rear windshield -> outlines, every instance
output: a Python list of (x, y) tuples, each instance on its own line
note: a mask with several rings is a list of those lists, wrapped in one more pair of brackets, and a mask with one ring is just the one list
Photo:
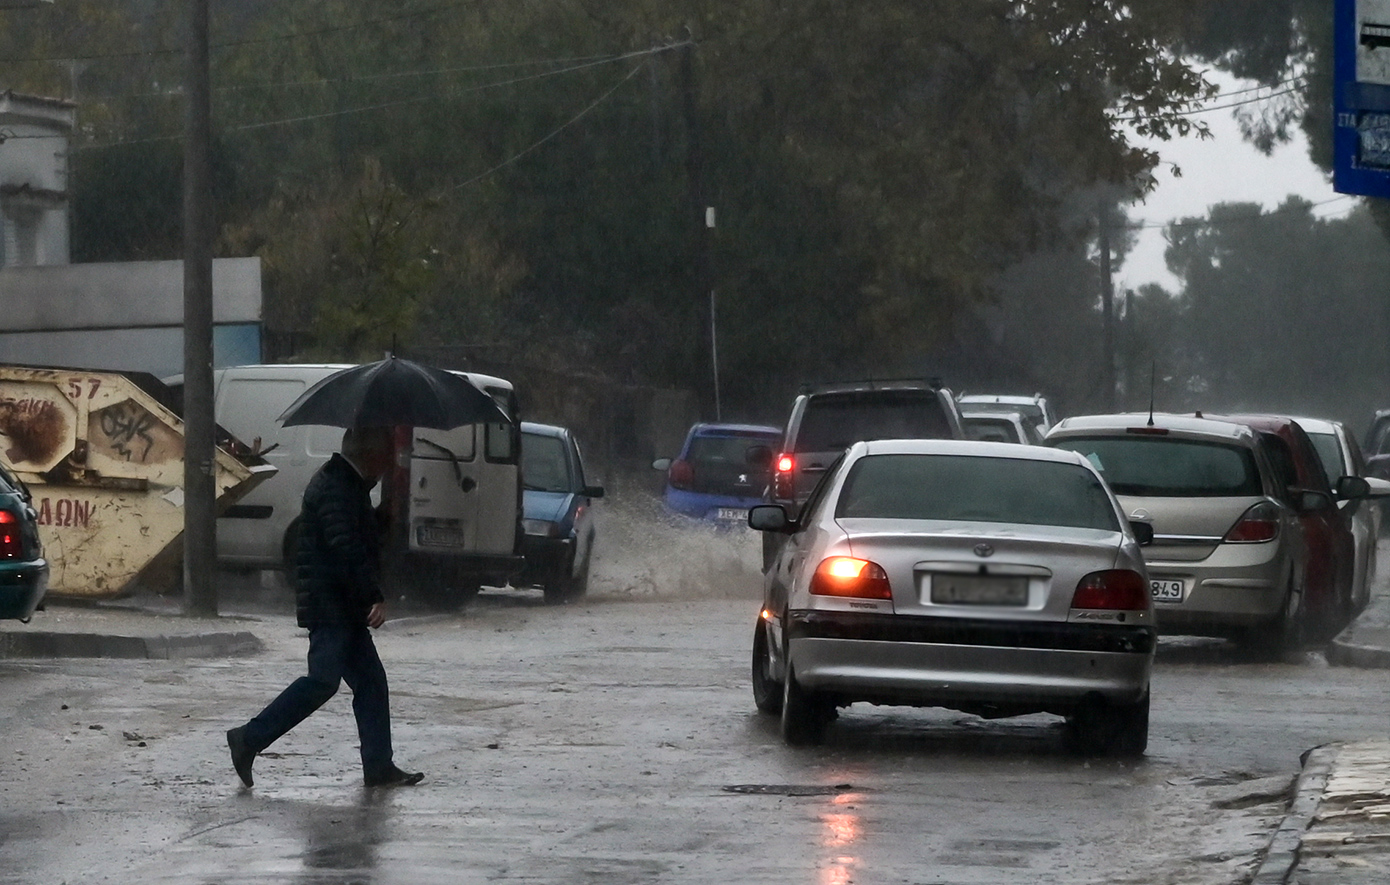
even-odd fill
[(877, 391), (870, 394), (812, 396), (808, 402), (802, 418), (795, 444), (795, 452), (825, 452), (842, 450), (859, 441), (921, 438), (948, 439), (953, 436), (951, 424), (935, 392), (903, 391)]
[(558, 437), (523, 432), (521, 443), (521, 470), (524, 487), (531, 490), (542, 491), (567, 492), (571, 490), (568, 461), (563, 440)]
[(1102, 483), (1083, 466), (1043, 461), (955, 455), (897, 455), (864, 456), (852, 466), (837, 503), (836, 518), (920, 519), (1062, 526), (1118, 531), (1116, 511)]
[(1015, 443), (1024, 442), (1019, 437), (1017, 428), (1012, 421), (1004, 419), (980, 418), (963, 418), (962, 423), (967, 438), (972, 440)]
[(1328, 478), (1333, 481), (1342, 476), (1350, 473), (1344, 465), (1341, 447), (1336, 435), (1331, 433), (1311, 433), (1307, 434), (1311, 439), (1320, 461)]
[(1056, 447), (1081, 453), (1097, 467), (1116, 494), (1134, 496), (1175, 497), (1245, 497), (1262, 495), (1262, 486), (1253, 453), (1242, 446), (1158, 436), (1126, 436), (1097, 438), (1065, 438), (1054, 441)]
[(776, 447), (780, 441), (780, 436), (765, 436), (744, 435), (740, 436), (697, 436), (690, 440), (686, 460), (697, 463), (721, 463), (743, 465), (748, 464), (748, 450), (754, 446)]

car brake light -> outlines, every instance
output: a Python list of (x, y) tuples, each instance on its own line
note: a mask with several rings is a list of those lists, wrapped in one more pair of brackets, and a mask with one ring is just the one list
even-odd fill
[(1126, 428), (1126, 432), (1130, 434), (1145, 435), (1169, 435), (1169, 429), (1160, 427), (1146, 426), (1134, 427)]
[(835, 556), (822, 561), (813, 575), (810, 586), (810, 593), (817, 595), (882, 599), (892, 599), (891, 587), (885, 571), (876, 563), (851, 557)]
[(1228, 543), (1265, 543), (1278, 537), (1280, 525), (1278, 508), (1270, 502), (1266, 501), (1250, 507), (1222, 539)]
[(15, 515), (10, 511), (0, 510), (0, 559), (21, 559), (23, 554), (21, 533), (19, 522)]
[(1138, 611), (1148, 608), (1150, 604), (1149, 590), (1143, 576), (1136, 571), (1125, 569), (1114, 569), (1089, 573), (1080, 580), (1074, 593), (1071, 609)]
[(668, 472), (668, 482), (671, 487), (676, 489), (687, 490), (692, 487), (694, 480), (694, 471), (692, 465), (687, 461), (679, 459), (671, 463)]
[(776, 469), (773, 480), (773, 490), (775, 498), (786, 500), (794, 498), (794, 480), (795, 460), (792, 454), (783, 453), (776, 459)]

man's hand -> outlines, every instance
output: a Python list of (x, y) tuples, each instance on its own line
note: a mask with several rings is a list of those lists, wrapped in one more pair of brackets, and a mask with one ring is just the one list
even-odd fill
[(376, 603), (371, 606), (367, 616), (367, 623), (370, 628), (378, 628), (384, 624), (386, 620), (385, 603)]

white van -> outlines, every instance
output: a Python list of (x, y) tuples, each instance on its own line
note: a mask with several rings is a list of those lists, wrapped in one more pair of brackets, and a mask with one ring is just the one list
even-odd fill
[[(501, 585), (523, 565), (519, 554), (521, 483), (519, 463), (520, 438), (515, 394), (510, 381), (476, 373), (459, 373), (492, 396), (514, 423), (467, 425), (446, 431), (404, 428), (397, 429), (398, 463), (378, 489), (390, 515), (385, 575), (395, 589), (411, 592), (435, 602), (462, 602), (483, 585)], [(292, 568), (303, 491), (314, 473), (340, 447), (343, 428), (320, 425), (283, 427), (277, 419), (301, 393), (323, 378), (349, 366), (340, 364), (241, 365), (214, 371), (214, 413), (216, 422), (242, 443), (258, 451), (278, 472), (220, 515), (217, 525), (217, 553), (220, 566), (250, 569)], [(181, 377), (166, 381), (177, 390)]]

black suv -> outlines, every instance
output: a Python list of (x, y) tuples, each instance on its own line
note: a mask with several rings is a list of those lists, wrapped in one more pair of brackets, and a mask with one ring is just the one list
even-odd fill
[[(883, 439), (966, 439), (956, 401), (949, 389), (925, 381), (865, 382), (841, 383), (803, 392), (795, 399), (784, 432), (781, 452), (777, 456), (766, 500), (784, 506), (789, 514), (796, 514), (826, 470), (855, 442)], [(764, 532), (764, 569), (772, 561), (784, 536)]]

